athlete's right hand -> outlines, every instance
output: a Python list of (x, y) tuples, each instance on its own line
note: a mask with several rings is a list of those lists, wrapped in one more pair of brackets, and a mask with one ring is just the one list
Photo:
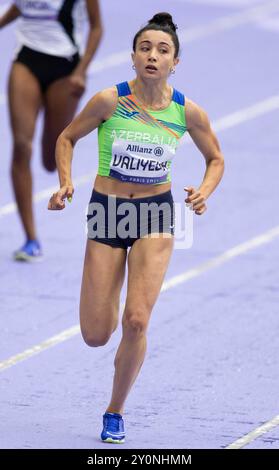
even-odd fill
[(48, 210), (61, 210), (65, 208), (65, 200), (66, 198), (71, 202), (74, 191), (74, 189), (72, 185), (68, 185), (66, 186), (62, 186), (57, 192), (52, 195), (49, 201), (48, 206)]

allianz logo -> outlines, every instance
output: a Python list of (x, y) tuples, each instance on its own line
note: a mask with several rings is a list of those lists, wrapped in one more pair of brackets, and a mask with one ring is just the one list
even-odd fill
[(164, 154), (164, 150), (163, 148), (158, 146), (153, 149), (152, 147), (144, 147), (139, 145), (133, 144), (128, 144), (126, 150), (126, 152), (134, 152), (146, 154), (152, 154), (152, 152), (158, 157), (162, 156)]

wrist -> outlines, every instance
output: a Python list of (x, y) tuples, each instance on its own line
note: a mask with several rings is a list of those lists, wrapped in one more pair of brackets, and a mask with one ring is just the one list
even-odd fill
[(210, 195), (212, 191), (206, 186), (200, 186), (198, 189), (198, 190), (202, 195), (205, 199), (209, 199), (208, 198)]
[(77, 76), (83, 79), (84, 80), (86, 80), (86, 74), (85, 70), (79, 68), (75, 68), (77, 69), (74, 69), (70, 76)]
[(73, 184), (71, 180), (69, 179), (60, 179), (60, 188), (65, 187), (73, 187)]
[(76, 68), (75, 69), (75, 73), (76, 71), (81, 74), (86, 75), (87, 70), (89, 65), (91, 61), (91, 57), (84, 55), (80, 58), (80, 60)]

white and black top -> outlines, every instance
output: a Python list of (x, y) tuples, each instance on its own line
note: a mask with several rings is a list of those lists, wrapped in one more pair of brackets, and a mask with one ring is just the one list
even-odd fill
[(83, 34), (83, 27), (86, 10), (85, 5), (85, 0), (14, 0), (15, 4), (21, 12), (21, 16), (18, 22), (17, 31), (17, 38), (19, 43), (19, 47), (26, 46), (36, 51), (60, 57), (67, 57), (72, 56), (79, 51), (82, 42)]

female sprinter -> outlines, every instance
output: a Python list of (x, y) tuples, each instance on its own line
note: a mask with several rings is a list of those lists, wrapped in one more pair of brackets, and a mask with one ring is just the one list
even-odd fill
[(14, 2), (0, 20), (0, 29), (20, 17), (17, 27), (18, 51), (11, 68), (9, 80), (9, 107), (11, 128), (13, 137), (13, 154), (11, 172), (15, 198), (26, 238), (24, 245), (14, 253), (15, 260), (33, 261), (40, 260), (42, 253), (35, 227), (32, 203), (32, 179), (30, 163), (35, 126), (39, 111), (44, 110), (44, 120), (42, 138), (42, 161), (45, 169), (51, 173), (56, 169), (55, 156), (55, 144), (58, 136), (73, 118), (79, 101), (85, 89), (86, 70), (98, 46), (101, 36), (101, 23), (98, 0), (86, 0), (89, 23), (89, 33), (84, 54), (80, 58), (79, 49), (83, 24), (84, 8), (84, 0), (48, 0), (40, 1), (14, 0)]
[[(88, 234), (80, 301), (80, 317), (81, 329), (84, 340), (90, 347), (106, 345), (118, 322), (120, 291), (123, 284), (126, 261), (128, 265), (128, 291), (122, 321), (123, 335), (115, 359), (115, 372), (111, 399), (103, 417), (103, 430), (100, 437), (104, 442), (123, 443), (125, 438), (123, 418), (124, 403), (143, 363), (146, 349), (146, 333), (151, 313), (160, 291), (173, 248), (173, 201), (171, 193), (170, 165), (179, 139), (187, 130), (206, 159), (206, 171), (199, 189), (189, 187), (186, 202), (190, 204), (195, 213), (201, 215), (206, 209), (206, 200), (216, 187), (222, 177), (224, 164), (222, 154), (205, 112), (198, 106), (168, 84), (167, 80), (178, 64), (179, 42), (171, 16), (166, 13), (158, 13), (134, 37), (132, 58), (136, 75), (135, 79), (101, 91), (92, 98), (84, 109), (62, 133), (57, 140), (56, 157), (61, 189), (50, 197), (48, 208), (52, 210), (65, 209), (65, 199), (72, 197), (74, 190), (71, 177), (71, 163), (74, 144), (82, 137), (98, 128), (99, 148), (99, 166), (88, 210)], [(148, 213), (144, 210), (147, 205), (153, 207)]]

